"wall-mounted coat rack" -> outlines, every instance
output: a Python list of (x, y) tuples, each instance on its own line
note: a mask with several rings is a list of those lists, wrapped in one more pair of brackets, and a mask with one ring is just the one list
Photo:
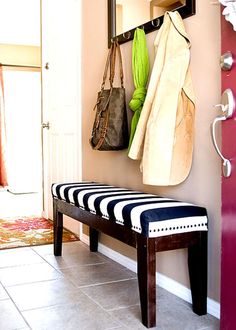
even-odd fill
[[(117, 16), (116, 10), (117, 4), (117, 0), (108, 0), (108, 49), (110, 46), (112, 40), (117, 39), (120, 44), (127, 42), (133, 39), (136, 27), (143, 28), (146, 34), (156, 30), (160, 28), (163, 22), (163, 15), (137, 26), (129, 30), (117, 35), (117, 27), (116, 29), (117, 24), (116, 20)], [(173, 10), (178, 10), (182, 18), (186, 18), (195, 14), (196, 11), (195, 6), (195, 0), (183, 0), (181, 1), (173, 1), (176, 5)], [(151, 0), (150, 3), (153, 1), (155, 0)], [(164, 2), (162, 1), (160, 0), (160, 2)], [(170, 1), (168, 0), (168, 2), (172, 2)], [(170, 8), (172, 7), (167, 7)]]

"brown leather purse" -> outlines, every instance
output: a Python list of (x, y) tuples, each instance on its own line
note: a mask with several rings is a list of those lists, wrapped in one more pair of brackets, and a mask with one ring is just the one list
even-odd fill
[[(97, 101), (94, 109), (96, 109), (95, 121), (94, 121), (90, 143), (93, 149), (102, 151), (115, 150), (119, 150), (127, 148), (129, 139), (125, 95), (125, 89), (123, 83), (123, 70), (121, 52), (118, 42), (113, 42), (109, 51), (107, 59), (100, 92), (98, 94)], [(120, 67), (120, 75), (121, 87), (113, 87), (113, 83), (115, 74), (116, 52), (118, 52), (119, 63)], [(110, 66), (110, 78), (109, 76), (110, 85), (110, 89), (105, 89), (105, 85), (109, 66)]]

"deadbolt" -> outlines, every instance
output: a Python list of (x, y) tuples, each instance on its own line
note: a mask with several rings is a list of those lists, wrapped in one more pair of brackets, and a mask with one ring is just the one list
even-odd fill
[(220, 65), (222, 70), (225, 71), (230, 71), (234, 62), (233, 56), (231, 52), (229, 51), (225, 53), (221, 56), (220, 61)]

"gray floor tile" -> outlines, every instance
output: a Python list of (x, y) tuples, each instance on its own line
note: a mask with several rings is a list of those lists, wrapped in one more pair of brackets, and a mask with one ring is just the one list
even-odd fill
[(0, 329), (7, 330), (13, 330), (28, 329), (27, 324), (24, 320), (24, 319), (10, 299), (6, 300), (4, 300), (0, 301)]
[(18, 249), (14, 249), (2, 250), (0, 252), (0, 268), (16, 266), (22, 265), (40, 263), (45, 261), (32, 250), (29, 248), (16, 248)]
[[(199, 316), (193, 313), (190, 306), (181, 306), (174, 304), (170, 303), (168, 309), (163, 310), (162, 305), (161, 307), (161, 300), (157, 306), (157, 312), (156, 316), (157, 322), (157, 326), (151, 329), (164, 330), (211, 330), (219, 330), (219, 320), (216, 319), (209, 315)], [(140, 306), (131, 306), (131, 307), (110, 311), (111, 315), (119, 320), (123, 325), (129, 329), (146, 329), (146, 327), (142, 325), (141, 320), (141, 315)], [(208, 325), (209, 329), (202, 328)]]
[[(89, 247), (84, 243), (80, 241), (75, 241), (73, 242), (67, 242), (63, 243), (62, 248), (62, 255), (65, 256), (69, 256), (72, 254), (86, 253), (89, 252)], [(38, 254), (42, 256), (49, 255), (54, 255), (53, 246), (53, 244), (47, 244), (49, 245), (44, 245), (31, 247), (31, 249), (38, 253)]]
[(75, 241), (77, 242), (72, 242), (68, 244), (67, 243), (63, 243), (62, 251), (63, 255), (78, 254), (78, 251), (85, 251), (89, 252), (89, 248), (86, 244), (81, 241)]
[(72, 283), (65, 279), (58, 279), (49, 281), (33, 283), (34, 284), (27, 284), (16, 286), (9, 287), (6, 289), (8, 293), (11, 297), (16, 305), (21, 311), (38, 308), (51, 306), (56, 305), (72, 303), (77, 301), (77, 289)]
[(189, 303), (185, 301), (177, 296), (171, 293), (160, 287), (157, 287), (156, 290), (156, 304), (158, 311), (163, 312), (167, 310), (169, 310), (170, 306), (181, 305), (183, 305), (183, 308), (186, 308), (186, 306), (189, 306)]
[[(69, 268), (80, 265), (85, 265), (103, 263), (107, 261), (107, 259), (102, 256), (102, 255), (98, 253), (90, 252), (88, 248), (84, 248), (83, 246), (81, 247), (77, 247), (77, 251), (73, 253), (69, 253), (69, 249), (65, 249), (65, 251), (63, 251), (62, 256), (56, 257), (53, 255), (45, 255), (43, 256), (46, 261), (54, 267), (58, 269), (62, 269)], [(65, 246), (67, 246), (66, 243)]]
[[(86, 245), (81, 242), (63, 243), (63, 257), (53, 257), (53, 245), (49, 245), (0, 251), (0, 329), (13, 330), (18, 329), (22, 330), (81, 329), (130, 329), (147, 329), (142, 325), (139, 302), (138, 283), (134, 273), (104, 256), (99, 253), (91, 253)], [(165, 330), (219, 330), (219, 320), (209, 315), (200, 317), (193, 313), (191, 305), (181, 299), (161, 288), (157, 287), (157, 327), (152, 329)]]
[(132, 329), (141, 330), (148, 329), (142, 324), (141, 319), (141, 315), (140, 306), (138, 305), (134, 306), (111, 311), (109, 313), (121, 323), (125, 329)]
[(0, 280), (5, 287), (10, 286), (28, 283), (38, 282), (41, 281), (50, 280), (62, 277), (63, 275), (45, 262), (45, 263), (36, 264), (28, 265), (24, 265), (15, 267), (11, 267), (2, 269), (0, 267)]
[(82, 330), (94, 329), (92, 330), (101, 329), (105, 330), (108, 329), (119, 329), (121, 326), (120, 322), (114, 318), (82, 293), (78, 293), (78, 302), (75, 304), (69, 304), (61, 306), (55, 306), (47, 308), (40, 309), (23, 312), (25, 318), (33, 330), (52, 330), (59, 330), (63, 329), (72, 330), (78, 329)]
[(53, 255), (53, 244), (46, 244), (48, 245), (32, 246), (31, 249), (37, 253), (42, 256), (47, 255)]
[(75, 285), (79, 287), (84, 286), (98, 284), (107, 283), (127, 279), (136, 278), (136, 274), (130, 271), (126, 268), (114, 263), (110, 262), (111, 263), (105, 263), (92, 265), (78, 266), (68, 269), (62, 271), (65, 277), (70, 279)]
[(132, 279), (130, 280), (126, 280), (112, 283), (80, 288), (82, 291), (92, 299), (106, 310), (112, 310), (120, 308), (123, 308), (139, 304), (138, 284), (136, 279)]
[(160, 329), (167, 330), (171, 329), (182, 330), (199, 330), (206, 326), (212, 326), (214, 330), (219, 330), (219, 321), (211, 316), (209, 315), (199, 316), (192, 312), (192, 308), (190, 304), (184, 305), (180, 305), (176, 304), (174, 305), (170, 305), (168, 310), (159, 313), (157, 308), (157, 315), (158, 325)]
[[(162, 330), (169, 329), (167, 330), (173, 329), (174, 326), (176, 330), (198, 330), (202, 329), (201, 323), (202, 322), (195, 319), (194, 318), (194, 317), (181, 318), (181, 315), (178, 315), (178, 317), (173, 313), (171, 314), (167, 312), (165, 312), (159, 320), (159, 324)], [(218, 327), (213, 327), (213, 329), (218, 329)]]
[[(73, 242), (67, 242), (63, 243), (63, 249), (62, 247), (63, 255), (72, 254), (78, 254), (81, 249), (85, 249), (88, 250), (88, 248), (85, 244), (80, 241), (77, 241)], [(53, 244), (46, 244), (48, 245), (43, 245), (31, 247), (32, 249), (42, 256), (47, 255), (54, 255), (53, 246)]]

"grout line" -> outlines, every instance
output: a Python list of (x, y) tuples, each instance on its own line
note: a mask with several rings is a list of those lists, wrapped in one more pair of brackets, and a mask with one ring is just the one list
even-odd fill
[(30, 326), (28, 322), (27, 321), (18, 307), (14, 301), (10, 294), (5, 286), (3, 286), (9, 297), (9, 298), (15, 307), (16, 309), (23, 319), (25, 323), (28, 327), (30, 330), (33, 330)]
[(126, 278), (128, 279), (123, 279), (110, 281), (104, 282), (96, 283), (85, 285), (78, 286), (79, 290), (80, 289), (91, 287), (100, 286), (114, 283), (118, 283), (132, 280), (137, 280), (137, 278)]

